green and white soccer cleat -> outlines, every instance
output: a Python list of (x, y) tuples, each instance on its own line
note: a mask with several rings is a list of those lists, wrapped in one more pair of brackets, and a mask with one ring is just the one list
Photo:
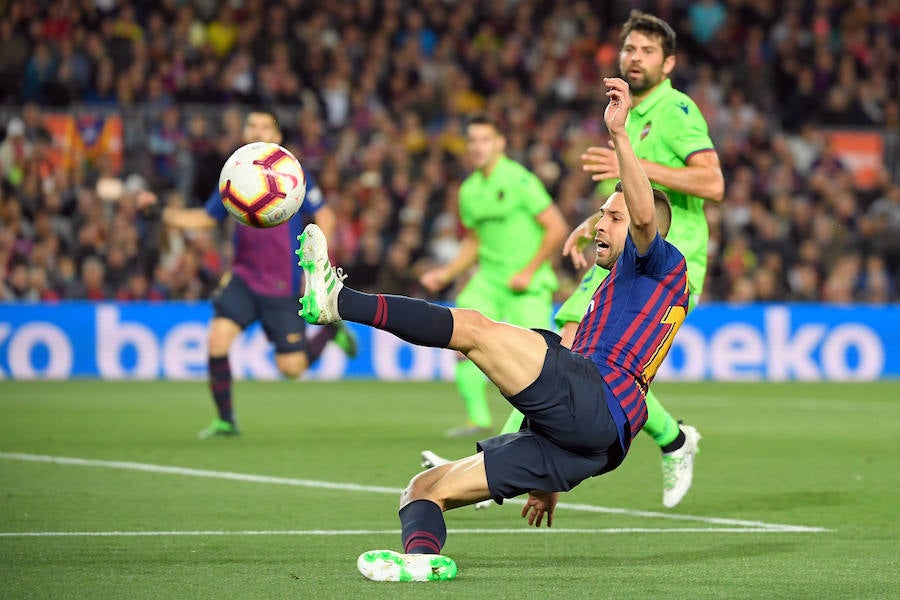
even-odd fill
[(298, 314), (311, 324), (327, 324), (341, 320), (337, 307), (337, 297), (343, 286), (342, 282), (346, 277), (340, 267), (336, 270), (332, 267), (328, 255), (327, 241), (321, 229), (316, 224), (308, 224), (298, 239), (300, 248), (294, 252), (299, 256), (299, 266), (304, 270), (305, 284), (304, 294), (300, 300), (301, 308)]
[(685, 436), (685, 441), (683, 446), (677, 450), (662, 455), (663, 483), (663, 503), (666, 508), (673, 508), (680, 502), (690, 489), (692, 482), (694, 458), (699, 451), (699, 441), (702, 437), (695, 428), (687, 425), (679, 425)]
[(437, 554), (404, 554), (390, 550), (372, 550), (360, 555), (357, 562), (358, 569), (363, 576), (372, 581), (388, 581), (393, 582), (449, 580), (456, 577), (458, 570), (456, 563), (449, 557)]

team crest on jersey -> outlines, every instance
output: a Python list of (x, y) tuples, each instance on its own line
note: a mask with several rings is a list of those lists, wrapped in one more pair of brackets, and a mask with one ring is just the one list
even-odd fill
[(498, 197), (498, 201), (500, 201), (504, 200), (505, 194), (506, 193), (502, 190), (500, 190), (499, 189), (497, 199)]
[(648, 121), (644, 126), (640, 134), (640, 140), (644, 140), (647, 136), (649, 133), (651, 129), (652, 121)]

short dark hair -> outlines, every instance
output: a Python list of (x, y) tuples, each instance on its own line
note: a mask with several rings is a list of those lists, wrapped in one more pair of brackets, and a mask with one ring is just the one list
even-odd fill
[(488, 125), (494, 128), (497, 133), (502, 134), (502, 131), (499, 123), (496, 119), (485, 113), (477, 113), (477, 114), (470, 116), (465, 123), (465, 129), (472, 125)]
[(676, 49), (676, 34), (670, 25), (664, 20), (651, 14), (634, 9), (630, 13), (629, 18), (623, 25), (620, 37), (620, 41), (622, 44), (630, 32), (637, 31), (651, 37), (660, 39), (664, 56), (667, 57), (673, 55)]
[(256, 106), (251, 106), (246, 114), (245, 118), (252, 114), (263, 114), (271, 117), (277, 129), (281, 132), (281, 128), (278, 117), (272, 109), (265, 106), (258, 106), (254, 105)]
[[(657, 229), (662, 237), (665, 238), (670, 228), (672, 215), (671, 204), (667, 194), (663, 191), (656, 188), (652, 188), (656, 213)], [(622, 193), (622, 181), (617, 181), (615, 188), (616, 192)]]

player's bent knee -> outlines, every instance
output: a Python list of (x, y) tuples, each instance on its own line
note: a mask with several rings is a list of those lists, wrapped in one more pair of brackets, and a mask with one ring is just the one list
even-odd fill
[(451, 339), (452, 347), (465, 354), (478, 345), (478, 341), (486, 336), (491, 328), (498, 324), (477, 310), (464, 308), (452, 308), (454, 320), (453, 334)]
[(294, 380), (304, 374), (308, 366), (308, 361), (305, 354), (301, 352), (286, 354), (276, 354), (276, 365), (283, 376)]

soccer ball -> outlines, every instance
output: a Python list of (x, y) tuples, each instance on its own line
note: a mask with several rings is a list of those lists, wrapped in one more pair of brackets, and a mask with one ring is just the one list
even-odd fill
[(253, 142), (240, 147), (227, 159), (220, 173), (219, 189), (222, 202), (231, 215), (242, 224), (262, 228), (274, 227), (287, 221), (298, 211), (304, 201), (306, 190), (306, 178), (302, 167), (294, 155), (278, 144), (266, 142)]

